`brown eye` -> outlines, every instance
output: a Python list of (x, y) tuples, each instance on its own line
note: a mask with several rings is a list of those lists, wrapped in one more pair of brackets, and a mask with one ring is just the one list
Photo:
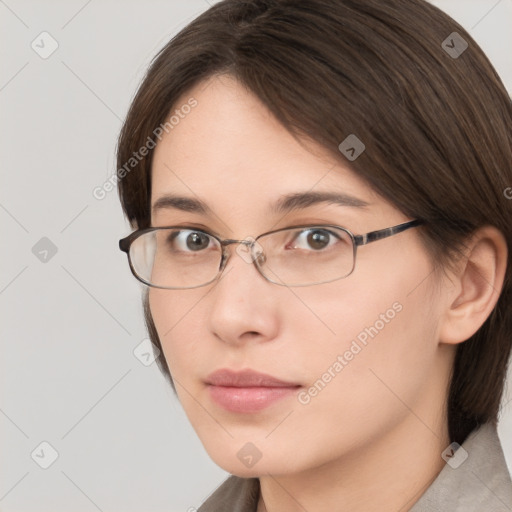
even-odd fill
[(207, 248), (210, 243), (210, 236), (205, 233), (199, 231), (185, 230), (180, 230), (171, 234), (170, 239), (171, 245), (175, 250), (188, 252), (187, 251), (197, 252)]
[(303, 249), (310, 249), (317, 251), (324, 249), (340, 240), (334, 233), (326, 229), (313, 228), (300, 231), (294, 239), (292, 243), (292, 248)]

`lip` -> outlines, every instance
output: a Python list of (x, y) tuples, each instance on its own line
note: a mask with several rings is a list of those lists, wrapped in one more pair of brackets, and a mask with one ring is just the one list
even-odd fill
[(300, 388), (300, 384), (284, 381), (270, 375), (254, 371), (250, 369), (238, 372), (227, 369), (221, 369), (210, 374), (205, 380), (211, 397), (214, 402), (228, 411), (242, 413), (251, 413), (261, 411), (276, 402), (292, 395)]
[(210, 374), (205, 380), (207, 384), (217, 386), (238, 387), (242, 387), (246, 388), (251, 387), (295, 387), (300, 384), (284, 381), (276, 378), (270, 375), (249, 369), (237, 372), (229, 369), (220, 369)]

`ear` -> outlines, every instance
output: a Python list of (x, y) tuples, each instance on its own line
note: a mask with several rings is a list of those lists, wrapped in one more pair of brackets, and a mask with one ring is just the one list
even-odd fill
[(451, 286), (446, 292), (446, 306), (439, 323), (439, 339), (441, 343), (456, 344), (467, 340), (482, 326), (493, 310), (499, 298), (503, 285), (506, 270), (508, 254), (506, 240), (498, 229), (492, 226), (485, 226), (476, 231), (467, 242), (464, 251), (465, 255), (458, 263), (457, 272), (451, 275)]

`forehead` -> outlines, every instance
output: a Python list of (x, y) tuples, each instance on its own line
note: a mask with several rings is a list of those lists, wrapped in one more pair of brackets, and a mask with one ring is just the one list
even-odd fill
[(217, 208), (231, 208), (233, 213), (243, 208), (254, 212), (261, 211), (282, 195), (300, 191), (333, 192), (357, 197), (362, 201), (369, 203), (374, 201), (375, 197), (370, 188), (351, 171), (341, 155), (337, 159), (331, 152), (312, 141), (296, 140), (257, 98), (229, 75), (213, 78), (199, 84), (180, 98), (173, 107), (173, 113), (192, 98), (198, 103), (191, 109), (184, 109), (177, 124), (163, 136), (155, 149), (152, 170), (152, 205), (164, 194), (173, 194), (203, 200)]

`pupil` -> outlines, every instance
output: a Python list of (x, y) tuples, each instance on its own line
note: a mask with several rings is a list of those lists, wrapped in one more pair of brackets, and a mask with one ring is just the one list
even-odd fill
[(191, 233), (187, 238), (187, 247), (192, 250), (202, 249), (208, 246), (208, 238), (206, 235), (199, 233)]
[(319, 231), (315, 231), (308, 235), (308, 242), (312, 248), (321, 249), (328, 245), (329, 241), (329, 235), (323, 232)]

